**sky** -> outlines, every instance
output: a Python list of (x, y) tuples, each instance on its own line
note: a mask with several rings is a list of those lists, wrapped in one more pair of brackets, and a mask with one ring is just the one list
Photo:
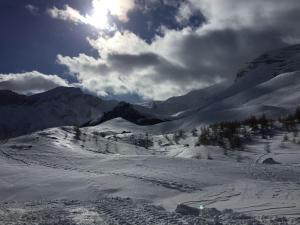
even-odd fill
[(300, 42), (300, 0), (294, 0), (170, 0), (0, 0), (0, 89), (8, 89), (23, 94), (31, 94), (45, 91), (60, 86), (80, 87), (84, 91), (106, 99), (115, 99), (136, 102), (148, 100), (163, 100), (222, 82), (233, 81), (239, 69), (264, 52)]

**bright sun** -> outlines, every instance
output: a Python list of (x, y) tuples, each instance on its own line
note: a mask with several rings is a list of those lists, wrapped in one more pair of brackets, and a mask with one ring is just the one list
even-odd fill
[(86, 17), (87, 23), (97, 28), (102, 29), (109, 29), (110, 25), (109, 18), (109, 14), (114, 14), (118, 13), (119, 10), (120, 12), (120, 6), (118, 3), (118, 1), (108, 0), (103, 0), (101, 1), (94, 1), (93, 4), (93, 10), (92, 14)]

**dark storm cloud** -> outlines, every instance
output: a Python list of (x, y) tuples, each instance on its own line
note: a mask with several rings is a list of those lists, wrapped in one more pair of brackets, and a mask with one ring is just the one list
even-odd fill
[[(151, 68), (155, 72), (153, 75), (153, 81), (158, 82), (162, 81), (162, 79), (172, 81), (177, 80), (182, 82), (189, 81), (188, 77), (192, 72), (187, 69), (180, 66), (174, 64), (162, 57), (156, 54), (152, 53), (144, 53), (146, 54), (135, 55), (125, 54), (109, 55), (108, 61), (111, 66), (110, 70), (116, 70), (122, 73), (127, 73), (125, 74), (133, 73), (137, 70)], [(164, 76), (156, 76), (159, 74), (164, 74)], [(185, 74), (185, 76), (182, 75)]]
[(278, 32), (273, 30), (266, 30), (263, 32), (256, 32), (248, 29), (244, 29), (237, 31), (230, 29), (225, 29), (227, 30), (213, 31), (200, 36), (193, 34), (185, 37), (181, 44), (182, 44), (179, 48), (178, 57), (185, 65), (189, 70), (193, 70), (194, 78), (196, 80), (208, 80), (215, 76), (220, 76), (226, 79), (232, 79), (235, 75), (238, 69), (244, 64), (249, 61), (254, 57), (263, 52), (274, 48), (281, 47), (285, 45), (280, 37)]

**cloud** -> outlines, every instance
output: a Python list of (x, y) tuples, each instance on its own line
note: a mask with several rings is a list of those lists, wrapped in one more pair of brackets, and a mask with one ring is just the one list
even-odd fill
[(57, 63), (66, 66), (69, 71), (78, 79), (82, 86), (98, 95), (104, 96), (109, 94), (118, 95), (135, 93), (147, 99), (165, 99), (172, 96), (184, 94), (193, 89), (202, 88), (222, 80), (218, 75), (214, 76), (207, 76), (205, 80), (201, 79), (199, 71), (188, 67), (184, 64), (177, 61), (175, 57), (168, 57), (173, 53), (164, 51), (169, 50), (173, 42), (167, 43), (158, 39), (150, 45), (131, 32), (127, 31), (123, 33), (118, 32), (112, 37), (100, 37), (97, 40), (91, 41), (92, 46), (99, 50), (100, 57), (96, 58), (81, 54), (77, 57), (71, 57), (58, 55)]
[(192, 5), (188, 2), (185, 2), (181, 4), (179, 8), (176, 16), (175, 17), (178, 23), (182, 24), (186, 24), (191, 16), (195, 13), (195, 10)]
[(92, 7), (93, 9), (91, 13), (86, 15), (82, 15), (79, 11), (67, 5), (62, 9), (58, 9), (57, 7), (49, 8), (47, 11), (49, 15), (53, 18), (73, 22), (76, 24), (85, 24), (93, 26), (97, 28), (104, 29), (113, 29), (115, 25), (112, 25), (109, 20), (109, 16), (114, 16), (119, 20), (123, 22), (128, 22), (129, 18), (127, 13), (135, 8), (135, 0), (93, 0), (92, 3)]
[[(183, 24), (185, 28), (174, 30), (163, 27), (160, 34), (155, 36), (150, 43), (145, 41), (136, 34), (128, 30), (115, 32), (109, 36), (99, 33), (99, 37), (94, 39), (88, 38), (90, 45), (99, 52), (99, 57), (93, 57), (82, 54), (76, 57), (58, 55), (57, 62), (67, 68), (79, 81), (83, 87), (99, 95), (108, 95), (137, 94), (147, 99), (155, 99), (162, 100), (175, 95), (181, 95), (193, 90), (226, 80), (234, 80), (236, 73), (241, 66), (266, 51), (284, 46), (300, 40), (299, 25), (300, 27), (300, 2), (296, 0), (288, 0), (289, 4), (275, 0), (262, 1), (258, 0), (249, 1), (243, 0), (187, 0), (182, 3), (174, 19)], [(186, 23), (193, 15), (200, 12), (205, 16), (207, 23), (197, 28), (192, 28)], [(151, 0), (152, 5), (158, 0)]]
[(108, 11), (110, 15), (115, 16), (121, 21), (126, 22), (129, 20), (128, 16), (128, 12), (135, 8), (135, 1), (133, 0), (93, 0), (93, 7), (95, 11), (96, 11), (103, 8), (107, 10)]
[(15, 91), (15, 92), (24, 94), (31, 93), (37, 93), (46, 91), (54, 88), (60, 86), (69, 86), (69, 83), (56, 75), (47, 75), (40, 73), (36, 71), (32, 71), (34, 72), (30, 72), (15, 74), (0, 74), (0, 89), (3, 90), (10, 90)]
[(35, 15), (39, 13), (39, 8), (33, 5), (29, 4), (24, 7), (31, 13)]
[[(289, 13), (294, 13), (299, 12), (300, 4), (299, 0), (289, 0), (285, 1), (271, 0), (250, 0), (252, 1), (244, 0), (188, 0), (181, 5), (184, 9), (184, 5), (188, 5), (196, 10), (200, 10), (205, 17), (209, 21), (205, 28), (210, 30), (223, 29), (239, 29), (243, 28), (262, 29), (267, 26), (276, 26), (275, 22), (279, 20), (285, 20), (284, 15), (287, 15)], [(182, 16), (187, 18), (191, 16), (191, 14), (188, 10), (186, 14), (182, 14), (182, 11), (178, 11), (183, 15)]]
[[(202, 88), (224, 80), (224, 79), (233, 78), (238, 68), (252, 56), (258, 54), (264, 48), (272, 48), (274, 43), (281, 43), (281, 39), (269, 31), (263, 34), (250, 32), (245, 30), (239, 34), (232, 30), (216, 31), (203, 34), (195, 33), (190, 27), (179, 31), (171, 30), (165, 30), (164, 36), (156, 36), (152, 43), (147, 43), (136, 35), (127, 31), (122, 33), (118, 31), (113, 37), (105, 37), (101, 36), (95, 40), (90, 40), (91, 45), (99, 51), (100, 58), (94, 58), (82, 54), (78, 57), (64, 57), (60, 55), (58, 57), (59, 64), (66, 66), (70, 72), (74, 74), (86, 88), (95, 92), (100, 95), (106, 95), (110, 93), (117, 95), (131, 93), (136, 93), (147, 99), (157, 99), (162, 100), (175, 95), (182, 95), (194, 89)], [(252, 40), (265, 40), (257, 43)], [(270, 39), (265, 39), (267, 34)]]
[(55, 7), (52, 8), (47, 10), (47, 12), (52, 18), (64, 20), (76, 23), (85, 23), (86, 19), (85, 17), (81, 15), (79, 11), (73, 8), (66, 4), (64, 9), (59, 9)]

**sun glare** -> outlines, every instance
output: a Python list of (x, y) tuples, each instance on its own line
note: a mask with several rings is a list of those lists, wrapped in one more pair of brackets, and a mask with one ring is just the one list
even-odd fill
[(91, 25), (97, 28), (107, 28), (109, 26), (108, 11), (106, 10), (95, 10), (92, 15), (87, 17), (87, 22)]
[(93, 26), (100, 29), (109, 29), (110, 27), (109, 14), (115, 13), (119, 11), (120, 10), (120, 6), (119, 6), (117, 1), (109, 0), (105, 0), (101, 1), (94, 1), (93, 6), (93, 11), (91, 15), (87, 16), (87, 23), (88, 23)]

